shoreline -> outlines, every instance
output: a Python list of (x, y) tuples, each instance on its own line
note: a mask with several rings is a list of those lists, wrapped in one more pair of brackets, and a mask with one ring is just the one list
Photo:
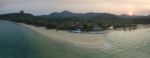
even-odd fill
[(102, 34), (85, 34), (81, 33), (83, 34), (79, 33), (72, 33), (65, 31), (59, 30), (61, 31), (57, 31), (54, 29), (47, 29), (44, 27), (38, 27), (31, 25), (24, 24), (20, 23), (22, 25), (36, 32), (49, 38), (55, 40), (62, 42), (64, 42), (75, 45), (76, 46), (90, 48), (96, 48), (100, 49), (98, 48), (103, 49), (109, 49), (112, 47), (107, 43), (105, 42), (104, 35)]

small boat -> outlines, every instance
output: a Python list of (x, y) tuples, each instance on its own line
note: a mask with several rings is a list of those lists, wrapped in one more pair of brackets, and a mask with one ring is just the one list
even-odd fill
[(77, 33), (81, 33), (81, 29), (75, 29), (77, 30), (73, 30), (70, 32)]

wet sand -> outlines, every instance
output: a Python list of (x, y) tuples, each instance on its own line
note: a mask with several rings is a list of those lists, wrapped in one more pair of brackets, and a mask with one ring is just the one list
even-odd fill
[(107, 49), (111, 48), (109, 44), (105, 42), (105, 38), (104, 40), (105, 35), (101, 34), (93, 34), (83, 33), (85, 34), (81, 33), (73, 33), (65, 31), (59, 30), (61, 31), (56, 31), (55, 29), (51, 30), (53, 29), (47, 29), (43, 27), (36, 27), (31, 25), (21, 24), (22, 25), (27, 27), (33, 30), (34, 31), (35, 31), (41, 34), (50, 38), (51, 39), (52, 39), (63, 42), (69, 43), (74, 45), (77, 46), (89, 48), (98, 48)]

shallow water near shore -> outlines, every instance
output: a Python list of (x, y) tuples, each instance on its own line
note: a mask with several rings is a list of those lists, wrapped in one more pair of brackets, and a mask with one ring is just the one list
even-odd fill
[(105, 50), (96, 48), (89, 48), (73, 46), (72, 44), (68, 44), (67, 42), (61, 42), (50, 39), (49, 38), (44, 36), (44, 35), (39, 34), (28, 28), (20, 25), (16, 23), (5, 21), (0, 21), (0, 58), (149, 58), (150, 56), (150, 35), (149, 37), (150, 32), (150, 28), (140, 29), (130, 31), (126, 31), (120, 30), (121, 31), (112, 30), (105, 34), (98, 34), (100, 35), (104, 35), (105, 42), (109, 44), (110, 48)]

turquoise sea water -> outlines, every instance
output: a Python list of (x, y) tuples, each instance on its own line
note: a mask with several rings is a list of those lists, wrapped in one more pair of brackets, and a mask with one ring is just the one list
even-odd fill
[[(51, 40), (25, 27), (15, 23), (6, 21), (0, 21), (0, 58), (94, 58), (92, 57), (96, 58), (97, 56), (100, 57), (106, 57), (110, 56), (104, 53), (96, 54), (93, 52), (88, 52), (92, 50), (90, 50), (82, 48), (75, 47), (66, 43), (59, 42)], [(99, 56), (102, 55), (104, 56)]]
[(76, 47), (70, 44), (64, 42), (60, 42), (52, 40), (31, 30), (27, 28), (16, 23), (5, 21), (0, 21), (0, 58), (150, 58), (150, 38), (149, 33), (150, 35), (150, 30), (149, 28), (137, 30), (131, 31), (111, 31), (106, 34), (102, 34), (106, 36), (105, 38), (107, 43), (110, 44), (112, 49), (105, 51), (100, 50), (102, 49), (95, 49), (79, 47)]

